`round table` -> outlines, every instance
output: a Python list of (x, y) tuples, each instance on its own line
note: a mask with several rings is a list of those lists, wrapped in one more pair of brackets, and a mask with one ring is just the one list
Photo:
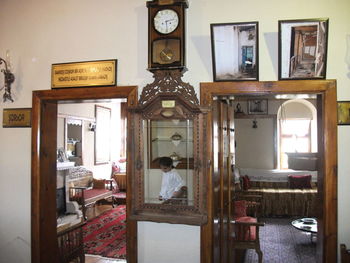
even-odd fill
[(311, 233), (311, 240), (312, 242), (314, 237), (315, 239), (317, 236), (317, 219), (313, 218), (299, 218), (301, 219), (297, 219), (291, 222), (291, 225), (297, 229), (303, 231), (310, 233)]

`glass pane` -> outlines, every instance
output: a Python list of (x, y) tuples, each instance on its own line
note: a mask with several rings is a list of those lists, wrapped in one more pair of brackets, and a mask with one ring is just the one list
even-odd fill
[(296, 142), (296, 146), (295, 146), (297, 150), (297, 152), (310, 152), (309, 144), (310, 146), (309, 138), (297, 138)]
[(286, 120), (281, 122), (282, 131), (282, 135), (291, 135), (304, 136), (308, 134), (309, 134), (310, 124), (310, 120), (292, 120), (288, 119)]
[(144, 185), (145, 195), (145, 203), (166, 203), (186, 205), (193, 205), (193, 120), (156, 120), (158, 121), (143, 120), (143, 134), (145, 145), (144, 159), (145, 161), (144, 169), (145, 179)]

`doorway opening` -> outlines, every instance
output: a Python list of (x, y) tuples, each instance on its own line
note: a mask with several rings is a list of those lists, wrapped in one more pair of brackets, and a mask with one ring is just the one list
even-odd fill
[[(316, 262), (316, 250), (317, 222), (322, 220), (317, 213), (322, 207), (319, 201), (317, 185), (318, 175), (324, 171), (318, 171), (317, 162), (317, 141), (322, 138), (317, 138), (317, 96), (306, 94), (289, 94), (285, 97), (280, 94), (268, 95), (249, 95), (243, 94), (232, 96), (229, 102), (235, 110), (232, 117), (234, 128), (234, 136), (235, 148), (232, 154), (234, 158), (233, 168), (235, 190), (232, 197), (235, 201), (233, 205), (233, 220), (246, 220), (236, 210), (242, 201), (257, 203), (256, 211), (252, 212), (248, 206), (246, 213), (251, 218), (262, 224), (259, 228), (259, 248), (262, 252), (264, 262), (280, 261), (298, 262), (299, 258), (303, 262)], [(235, 249), (236, 254), (235, 259), (245, 263), (258, 262), (258, 255), (254, 249), (247, 249), (244, 254), (238, 255), (240, 251)], [(293, 226), (292, 221), (310, 219), (310, 224), (298, 229)], [(311, 151), (311, 124), (313, 120), (315, 125), (314, 140), (315, 145), (313, 154)], [(232, 233), (238, 233), (239, 224), (233, 224)], [(308, 107), (301, 107), (308, 104), (316, 110), (313, 116)], [(278, 161), (281, 155), (284, 159), (280, 167)], [(242, 247), (249, 245), (242, 242)]]
[[(316, 262), (335, 262), (336, 258), (337, 236), (336, 224), (337, 220), (337, 212), (336, 169), (337, 161), (334, 155), (336, 151), (336, 134), (330, 130), (336, 130), (337, 117), (335, 112), (336, 102), (335, 81), (328, 80), (316, 82), (306, 81), (245, 82), (201, 83), (201, 104), (214, 107), (215, 98), (237, 99), (241, 96), (252, 97), (253, 102), (258, 99), (263, 101), (258, 105), (263, 106), (264, 96), (268, 97), (277, 95), (310, 94), (316, 97), (318, 135), (317, 170), (317, 187), (316, 200), (320, 205), (317, 211), (318, 226), (317, 231)], [(230, 118), (226, 119), (227, 113), (215, 115), (214, 109), (210, 115), (210, 126), (214, 128), (208, 135), (208, 150), (212, 155), (211, 173), (208, 184), (211, 191), (208, 196), (208, 200), (212, 212), (209, 217), (208, 225), (202, 227), (202, 247), (213, 247), (208, 251), (201, 251), (203, 256), (210, 258), (209, 262), (241, 262), (236, 259), (232, 248), (235, 243), (235, 220), (233, 215), (234, 209), (234, 194), (235, 190), (230, 160), (234, 157), (238, 157), (237, 151), (227, 152), (230, 147), (225, 146), (225, 141), (231, 141), (229, 131), (233, 130), (230, 124)], [(255, 132), (264, 127), (271, 128), (272, 124), (264, 125), (262, 115), (269, 119), (270, 107), (259, 107), (259, 112), (254, 112), (254, 106), (253, 111), (245, 120), (248, 124), (245, 133)], [(272, 168), (277, 168), (277, 143), (275, 139), (271, 138), (268, 151), (275, 152), (274, 157), (270, 156), (268, 160)], [(254, 158), (257, 164), (265, 164), (263, 160), (267, 149)], [(256, 145), (248, 151), (249, 158), (258, 150)], [(250, 111), (250, 107), (245, 108), (240, 105), (236, 110)], [(237, 148), (242, 146), (237, 141)], [(215, 121), (222, 121), (216, 125)], [(277, 125), (273, 129), (277, 132)], [(265, 136), (263, 140), (268, 140)], [(272, 122), (277, 124), (276, 120)]]
[[(125, 87), (104, 87), (84, 89), (46, 90), (33, 92), (32, 129), (32, 262), (59, 262), (58, 248), (56, 194), (57, 180), (56, 172), (57, 154), (57, 145), (62, 142), (57, 136), (58, 132), (57, 117), (61, 103), (78, 103), (97, 104), (107, 108), (105, 103), (110, 103), (116, 100), (125, 99), (128, 106), (136, 105), (137, 101), (137, 86), (129, 86)], [(110, 166), (112, 161), (105, 160), (110, 156), (110, 153), (101, 152), (96, 151), (96, 133), (98, 124), (96, 119), (88, 117), (81, 123), (85, 130), (80, 137), (75, 135), (70, 138), (63, 139), (63, 155), (71, 162), (88, 165), (94, 172), (103, 174), (110, 179), (112, 173), (111, 169), (105, 173), (101, 163), (107, 162)], [(135, 221), (127, 219), (126, 224), (127, 231), (126, 238), (127, 262), (136, 262), (137, 254), (137, 226)], [(128, 176), (126, 176), (126, 191), (131, 194), (126, 196), (126, 211), (128, 211), (132, 191)], [(127, 175), (130, 168), (126, 162), (124, 166)], [(115, 155), (118, 162), (122, 159), (119, 152)], [(126, 146), (126, 154), (130, 143), (129, 137)], [(73, 117), (68, 114), (60, 116)], [(107, 135), (105, 130), (102, 139)], [(98, 152), (100, 159), (95, 158)], [(75, 115), (81, 116), (75, 110)], [(105, 143), (102, 149), (106, 150)], [(89, 111), (84, 110), (84, 115)], [(89, 141), (85, 145), (84, 140)], [(92, 150), (92, 154), (87, 153)], [(60, 206), (61, 211), (64, 206)], [(119, 170), (121, 165), (119, 162)]]
[[(68, 231), (81, 222), (86, 224), (82, 226), (83, 232), (83, 244), (85, 257), (99, 257), (115, 259), (126, 259), (126, 175), (126, 166), (127, 162), (126, 149), (126, 99), (114, 99), (110, 102), (98, 103), (81, 102), (67, 103), (58, 100), (57, 131), (57, 152), (59, 153), (57, 163), (57, 196), (56, 200), (57, 212), (57, 231), (60, 236), (64, 231)], [(61, 246), (59, 242), (59, 249), (65, 249)]]

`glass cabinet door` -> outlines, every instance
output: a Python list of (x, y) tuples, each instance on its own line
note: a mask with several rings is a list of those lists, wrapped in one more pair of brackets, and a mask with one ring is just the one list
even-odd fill
[[(145, 182), (144, 187), (145, 199), (145, 203), (158, 203), (171, 202), (171, 204), (188, 205), (193, 205), (193, 150), (194, 146), (193, 141), (193, 120), (188, 120), (173, 119), (169, 120), (143, 120), (143, 133), (145, 145), (144, 159), (146, 165), (144, 166)], [(178, 174), (183, 182), (182, 193), (177, 197), (170, 200), (165, 200), (160, 198), (160, 193), (162, 186), (162, 180), (163, 174), (159, 163), (160, 157), (168, 157), (172, 160), (173, 166), (172, 171)]]

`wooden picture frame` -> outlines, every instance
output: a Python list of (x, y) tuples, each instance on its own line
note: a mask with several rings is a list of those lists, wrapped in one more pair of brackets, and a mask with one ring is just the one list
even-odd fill
[(212, 66), (213, 64), (213, 77), (214, 81), (236, 81), (259, 80), (258, 46), (259, 41), (258, 22), (244, 22), (240, 23), (233, 23), (211, 24)]
[(247, 103), (247, 113), (250, 115), (267, 115), (268, 113), (268, 100), (266, 99), (261, 99), (259, 100), (248, 100)]
[(285, 20), (280, 20), (278, 24), (279, 28), (278, 32), (279, 38), (279, 44), (278, 48), (279, 52), (278, 59), (279, 57), (278, 80), (303, 79), (326, 79), (327, 54), (328, 22), (328, 18), (319, 18), (317, 19)]
[(337, 105), (338, 119), (338, 125), (350, 125), (350, 101), (338, 101)]

